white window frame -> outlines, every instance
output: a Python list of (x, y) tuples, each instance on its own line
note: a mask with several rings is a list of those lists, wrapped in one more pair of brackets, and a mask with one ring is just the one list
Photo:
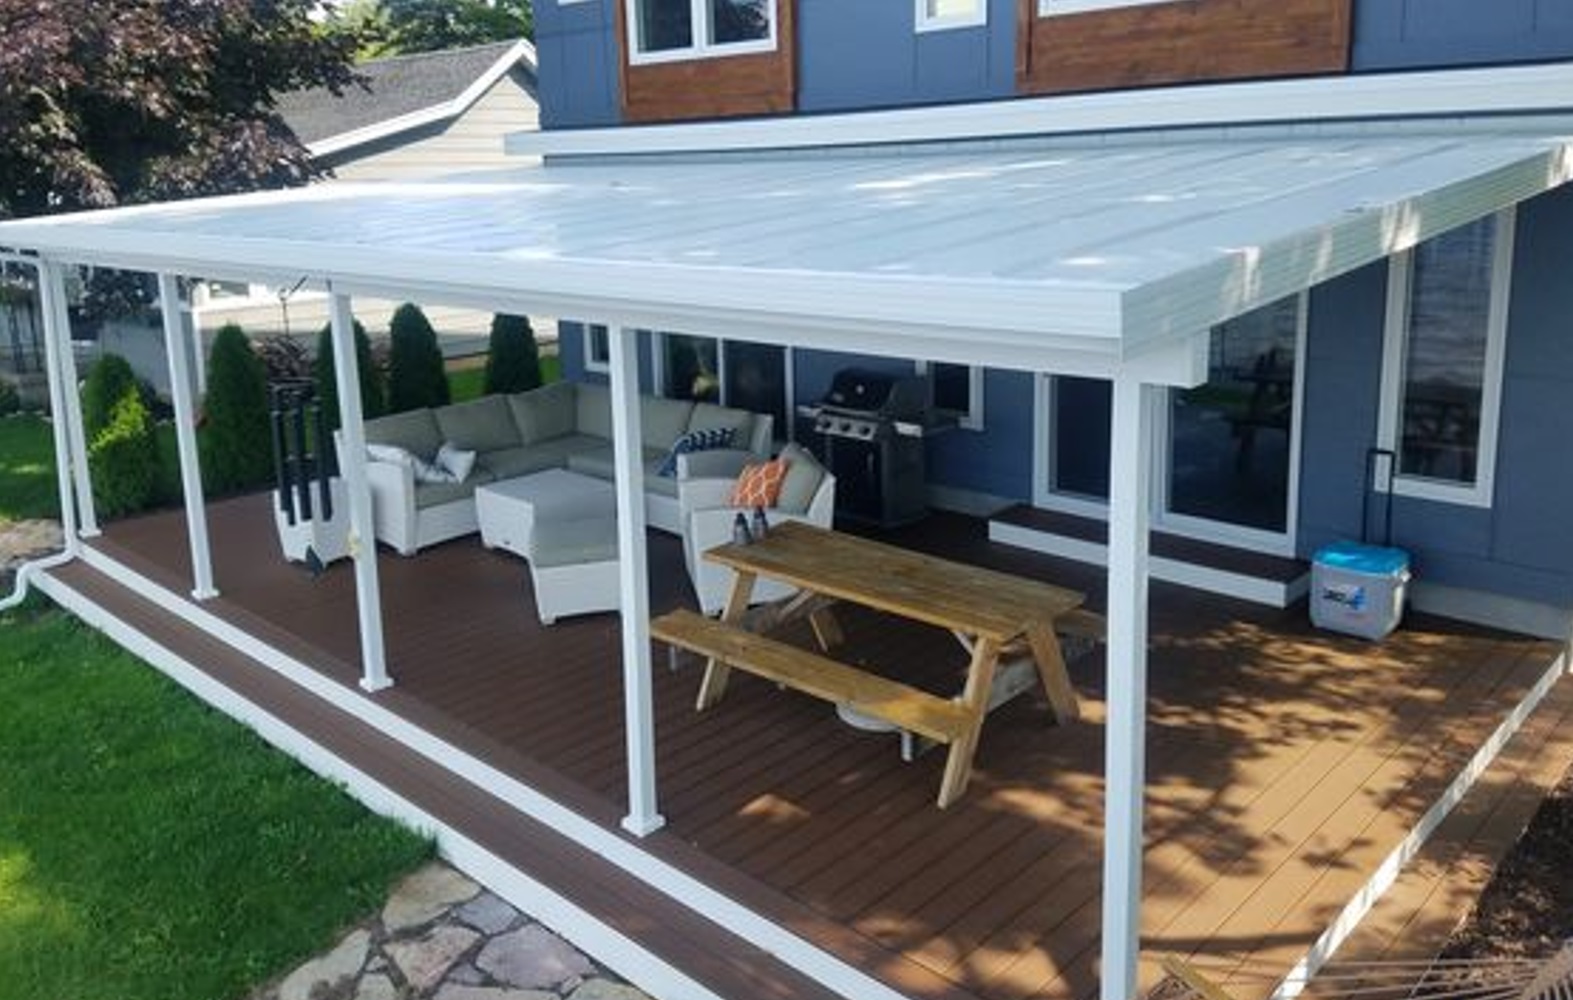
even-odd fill
[(1291, 390), (1292, 421), (1289, 442), (1287, 496), (1284, 530), (1280, 531), (1237, 524), (1174, 511), (1171, 506), (1172, 470), (1172, 400), (1180, 390), (1172, 387), (1158, 394), (1159, 402), (1154, 414), (1153, 527), (1177, 535), (1291, 558), (1296, 552), (1301, 493), (1301, 463), (1305, 416), (1304, 404), (1310, 312), (1309, 290), (1303, 290), (1293, 296), (1296, 301), (1295, 368)]
[(933, 16), (928, 13), (929, 0), (915, 0), (915, 32), (922, 33), (987, 25), (988, 0), (971, 0), (974, 10), (964, 15)]
[[(966, 412), (954, 411), (942, 411), (948, 413), (958, 413), (958, 428), (981, 432), (985, 429), (984, 420), (985, 409), (984, 392), (984, 368), (976, 365), (968, 365), (968, 397), (969, 407)], [(914, 361), (914, 374), (921, 376), (929, 376), (931, 363), (925, 360)]]
[(638, 6), (644, 0), (625, 0), (626, 44), (630, 65), (644, 65), (770, 52), (777, 50), (779, 18), (778, 0), (768, 0), (769, 34), (764, 39), (718, 44), (706, 41), (712, 30), (708, 0), (690, 0), (694, 42), (688, 47), (650, 52), (640, 52), (638, 36)]
[[(586, 372), (610, 375), (610, 341), (611, 333), (610, 328), (602, 324), (597, 324), (586, 322), (581, 322), (581, 331), (583, 339), (583, 367)], [(594, 330), (601, 330), (607, 337), (608, 352), (606, 357), (597, 360), (595, 355), (594, 342)]]
[(1395, 495), (1489, 509), (1493, 502), (1513, 260), (1516, 213), (1511, 207), (1496, 214), (1487, 334), (1475, 483), (1464, 484), (1399, 473), (1396, 467), (1412, 291), (1413, 247), (1390, 257), (1377, 444), (1395, 455), (1392, 460), (1377, 463), (1371, 488), (1385, 490), (1390, 479)]
[(1171, 0), (1037, 0), (1037, 14), (1041, 17), (1047, 17), (1126, 7), (1149, 5), (1166, 2)]
[[(666, 354), (665, 338), (669, 335), (700, 337), (716, 340), (717, 366), (716, 373), (720, 388), (718, 405), (731, 407), (731, 391), (727, 368), (727, 344), (737, 340), (705, 334), (688, 334), (681, 331), (650, 331), (651, 345), (651, 391), (653, 395), (665, 397), (668, 391), (665, 360)], [(796, 379), (795, 348), (791, 345), (780, 345), (783, 349), (783, 376), (785, 384), (785, 409), (787, 426), (778, 430), (778, 435), (784, 440), (793, 440), (793, 418), (796, 413)]]

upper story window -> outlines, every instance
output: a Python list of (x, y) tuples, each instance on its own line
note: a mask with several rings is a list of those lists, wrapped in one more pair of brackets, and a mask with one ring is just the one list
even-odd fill
[(923, 32), (984, 25), (987, 18), (987, 0), (916, 0), (916, 31)]
[(1155, 3), (1168, 2), (1168, 0), (1037, 0), (1037, 8), (1039, 16), (1049, 16), (1125, 7), (1148, 5)]
[(1484, 506), (1491, 504), (1505, 348), (1514, 226), (1512, 210), (1449, 230), (1391, 259), (1378, 441), (1397, 455), (1392, 481), (1396, 493), (1428, 499)]
[(637, 64), (771, 51), (776, 47), (776, 0), (627, 0), (630, 61)]

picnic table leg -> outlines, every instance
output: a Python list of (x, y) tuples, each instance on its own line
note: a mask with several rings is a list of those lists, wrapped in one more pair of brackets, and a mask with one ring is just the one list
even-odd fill
[(937, 803), (943, 809), (960, 797), (966, 789), (982, 725), (987, 712), (990, 691), (1001, 647), (995, 639), (983, 638), (975, 643), (962, 700), (969, 712), (964, 728), (951, 742)]
[(845, 637), (842, 629), (830, 603), (826, 602), (815, 607), (809, 614), (809, 623), (821, 650), (828, 653), (836, 646), (844, 642)]
[[(720, 620), (729, 624), (737, 624), (748, 611), (757, 574), (739, 571), (735, 575), (731, 590)], [(712, 658), (707, 661), (705, 674), (696, 700), (696, 710), (703, 710), (716, 704), (724, 694), (730, 668), (718, 659)]]
[(1057, 722), (1061, 724), (1067, 724), (1079, 718), (1079, 702), (1070, 681), (1058, 639), (1052, 628), (1042, 625), (1033, 625), (1026, 633), (1039, 674)]

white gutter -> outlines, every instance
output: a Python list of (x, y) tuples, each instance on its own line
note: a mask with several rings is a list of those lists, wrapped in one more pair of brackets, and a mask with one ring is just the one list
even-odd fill
[(505, 151), (512, 155), (558, 157), (738, 152), (921, 143), (1280, 124), (1306, 125), (1374, 119), (1553, 114), (1573, 111), (1573, 62), (1519, 67), (1355, 75), (1258, 82), (1199, 85), (877, 111), (671, 125), (521, 132), (505, 137)]
[(77, 556), (74, 550), (76, 544), (73, 538), (64, 550), (54, 554), (26, 562), (17, 569), (12, 593), (0, 601), (0, 613), (10, 610), (22, 604), (26, 598), (33, 578), (39, 574), (65, 565), (75, 560)]
[(464, 91), (452, 100), (359, 128), (330, 136), (305, 145), (312, 157), (328, 156), (426, 125), (438, 123), (456, 118), (474, 104), (504, 75), (522, 60), (533, 75), (537, 74), (537, 57), (533, 43), (521, 38)]

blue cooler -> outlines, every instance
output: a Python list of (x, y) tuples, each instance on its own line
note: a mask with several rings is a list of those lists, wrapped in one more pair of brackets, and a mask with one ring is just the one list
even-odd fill
[(1396, 628), (1403, 615), (1406, 588), (1411, 577), (1408, 554), (1405, 550), (1350, 542), (1335, 542), (1320, 549), (1313, 555), (1310, 606), (1311, 619), (1317, 627), (1375, 640), (1383, 638)]

